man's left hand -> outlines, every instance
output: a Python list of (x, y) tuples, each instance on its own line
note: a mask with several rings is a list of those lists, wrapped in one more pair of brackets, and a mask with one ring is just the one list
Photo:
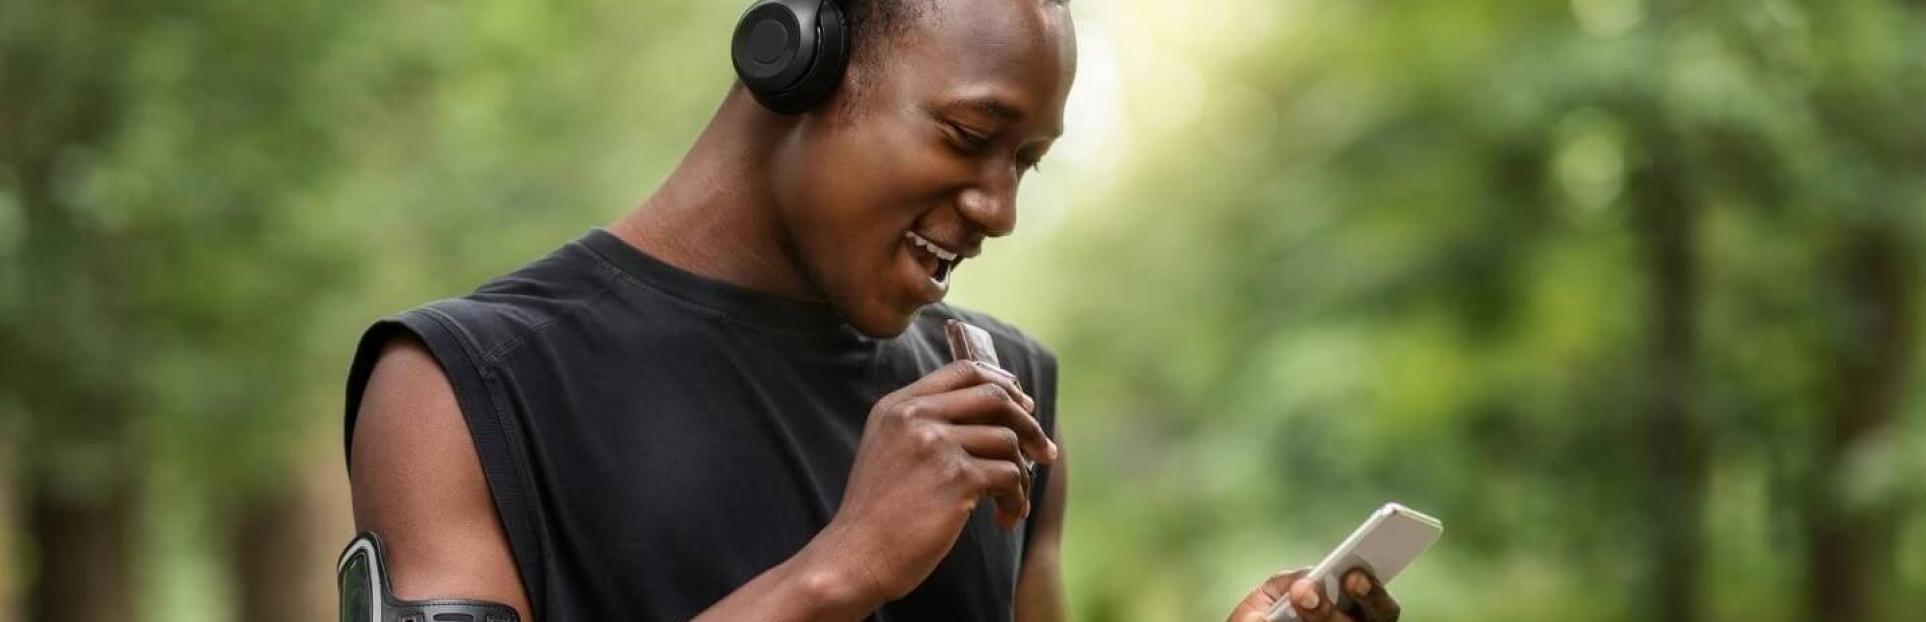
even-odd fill
[(1341, 583), (1353, 605), (1340, 610), (1317, 584), (1304, 578), (1310, 569), (1300, 569), (1273, 575), (1239, 603), (1227, 618), (1227, 622), (1267, 622), (1264, 615), (1276, 602), (1288, 598), (1302, 622), (1395, 622), (1401, 616), (1401, 607), (1369, 572), (1362, 569), (1354, 569), (1346, 573)]

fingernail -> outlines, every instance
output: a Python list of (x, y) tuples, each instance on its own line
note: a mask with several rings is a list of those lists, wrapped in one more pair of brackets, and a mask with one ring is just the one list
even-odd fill
[(1347, 582), (1347, 588), (1350, 593), (1355, 596), (1361, 598), (1367, 595), (1370, 590), (1370, 586), (1369, 582), (1362, 573), (1353, 573)]
[(999, 367), (983, 361), (972, 360), (973, 363), (986, 370), (992, 371), (1002, 375), (1012, 380), (1016, 379), (1015, 374)]
[(1051, 461), (1054, 461), (1058, 459), (1060, 452), (1058, 446), (1053, 442), (1048, 443), (1048, 455)]
[(1302, 609), (1316, 609), (1321, 605), (1321, 600), (1315, 590), (1307, 590), (1302, 591), (1296, 600), (1297, 605)]

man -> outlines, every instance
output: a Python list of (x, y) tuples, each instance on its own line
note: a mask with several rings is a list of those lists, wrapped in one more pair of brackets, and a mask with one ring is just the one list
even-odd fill
[[(392, 600), (464, 599), (491, 619), (552, 620), (781, 620), (1064, 619), (1057, 558), (1067, 490), (1064, 456), (1055, 439), (1055, 357), (1043, 346), (993, 318), (940, 303), (950, 281), (986, 239), (1014, 231), (1016, 186), (1057, 138), (1076, 63), (1068, 9), (1050, 0), (764, 0), (746, 13), (733, 46), (739, 81), (673, 174), (634, 211), (461, 299), (439, 302), (381, 321), (364, 336), (348, 381), (348, 451), (357, 526), (384, 539)], [(954, 318), (988, 329), (1003, 366), (947, 361), (943, 324)], [(1282, 593), (1287, 577), (1267, 583), (1233, 614), (1259, 611)], [(1396, 618), (1384, 591), (1359, 574), (1375, 618)], [(1308, 620), (1352, 620), (1324, 603), (1300, 602)]]

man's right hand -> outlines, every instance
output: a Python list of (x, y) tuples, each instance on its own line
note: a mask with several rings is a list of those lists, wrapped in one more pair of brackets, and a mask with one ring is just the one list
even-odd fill
[(956, 541), (969, 516), (982, 498), (988, 496), (998, 505), (997, 521), (1006, 528), (1013, 528), (1030, 513), (1029, 475), (1022, 463), (1025, 456), (1036, 463), (1053, 464), (1059, 451), (1034, 417), (1035, 401), (1023, 392), (1011, 374), (987, 365), (961, 361), (948, 365), (879, 400), (870, 412), (839, 511), (815, 542), (862, 592), (883, 601), (899, 598), (923, 582)]

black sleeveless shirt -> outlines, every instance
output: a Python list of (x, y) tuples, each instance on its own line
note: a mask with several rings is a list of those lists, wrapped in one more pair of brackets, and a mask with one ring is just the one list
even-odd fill
[[(868, 413), (875, 401), (949, 361), (942, 321), (955, 316), (990, 331), (999, 357), (1034, 399), (1043, 429), (1055, 437), (1056, 359), (1045, 347), (988, 316), (940, 304), (924, 308), (905, 333), (887, 341), (864, 337), (830, 307), (780, 298), (695, 275), (659, 261), (598, 228), (533, 263), (489, 282), (470, 295), (428, 304), (379, 321), (364, 334), (350, 370), (346, 406), (348, 441), (363, 389), (384, 341), (408, 332), (426, 344), (452, 384), (538, 622), (686, 620), (798, 551), (835, 515)], [(1041, 503), (1018, 531), (999, 528), (988, 500), (979, 504), (948, 555), (918, 589), (876, 611), (872, 620), (1011, 620), (1017, 572)], [(1040, 466), (1034, 490), (1046, 490), (1049, 468)]]

